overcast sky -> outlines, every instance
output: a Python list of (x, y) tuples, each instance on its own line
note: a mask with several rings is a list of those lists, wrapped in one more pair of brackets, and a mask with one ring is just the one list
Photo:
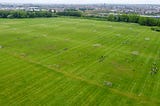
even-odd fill
[(0, 3), (47, 3), (58, 4), (56, 3), (61, 4), (86, 4), (91, 3), (89, 4), (100, 3), (108, 3), (112, 4), (113, 3), (120, 4), (118, 3), (123, 4), (160, 4), (160, 0), (0, 0)]

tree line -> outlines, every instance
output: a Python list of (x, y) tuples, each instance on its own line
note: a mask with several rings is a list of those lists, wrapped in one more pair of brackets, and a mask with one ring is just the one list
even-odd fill
[(135, 14), (124, 14), (120, 15), (110, 15), (107, 17), (108, 21), (122, 22), (137, 23), (141, 25), (150, 26), (160, 26), (160, 18), (145, 17)]
[(82, 12), (74, 9), (67, 9), (62, 12), (57, 12), (56, 14), (60, 16), (69, 16), (82, 17)]
[(0, 13), (0, 18), (28, 18), (45, 17), (49, 17), (66, 16), (73, 16), (77, 17), (88, 18), (100, 20), (104, 20), (118, 22), (122, 22), (137, 23), (141, 25), (150, 26), (160, 26), (160, 17), (159, 19), (157, 18), (145, 17), (135, 14), (125, 14), (111, 15), (113, 14), (106, 16), (108, 17), (92, 16), (88, 16), (82, 15), (84, 14), (80, 11), (73, 9), (67, 9), (62, 12), (58, 12), (54, 13), (49, 11), (7, 11), (1, 10)]
[(16, 11), (10, 10), (12, 11), (1, 10), (0, 13), (0, 18), (29, 18), (44, 17), (49, 17), (64, 16), (73, 16), (80, 17), (82, 16), (82, 12), (73, 10), (66, 10), (63, 12), (58, 12), (54, 13), (49, 11)]
[(38, 11), (34, 12), (28, 11), (11, 11), (1, 10), (0, 13), (0, 18), (28, 18), (43, 17), (51, 17), (54, 15), (50, 12), (46, 11)]

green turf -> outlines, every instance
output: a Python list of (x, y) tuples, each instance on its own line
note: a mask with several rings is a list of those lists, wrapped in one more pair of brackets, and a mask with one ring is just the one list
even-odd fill
[[(0, 106), (9, 105), (24, 105), (29, 106), (42, 105), (69, 106), (73, 105), (92, 106), (98, 105), (103, 106), (151, 106), (156, 106), (160, 105), (160, 76), (159, 71), (155, 74), (151, 75), (150, 72), (155, 63), (157, 68), (160, 68), (160, 33), (152, 31), (150, 27), (140, 26), (136, 24), (120, 23), (82, 19), (60, 18), (52, 18), (48, 19), (43, 18), (41, 19), (0, 19), (0, 98)], [(105, 80), (113, 84), (111, 87), (104, 85)]]

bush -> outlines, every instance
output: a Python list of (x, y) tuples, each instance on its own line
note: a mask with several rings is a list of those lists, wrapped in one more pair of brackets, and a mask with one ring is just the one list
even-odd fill
[(151, 30), (155, 31), (160, 32), (160, 27), (152, 27)]

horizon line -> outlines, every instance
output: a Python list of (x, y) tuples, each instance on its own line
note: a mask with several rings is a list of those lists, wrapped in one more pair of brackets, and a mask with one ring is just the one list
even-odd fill
[(61, 5), (93, 5), (98, 4), (96, 5), (101, 4), (107, 4), (114, 5), (112, 4), (117, 5), (160, 5), (160, 3), (156, 4), (158, 3), (153, 4), (155, 3), (22, 3), (18, 2), (20, 3), (8, 2), (4, 2), (0, 3), (1, 4), (45, 4), (52, 5), (56, 4)]

